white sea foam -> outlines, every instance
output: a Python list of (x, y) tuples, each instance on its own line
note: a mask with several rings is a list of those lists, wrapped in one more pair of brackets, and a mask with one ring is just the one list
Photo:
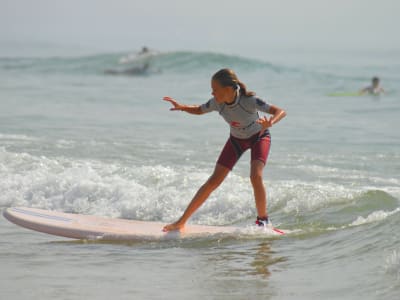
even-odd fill
[(37, 138), (21, 134), (6, 134), (0, 133), (0, 140), (16, 140), (31, 141), (35, 141), (39, 139)]
[(280, 195), (279, 198), (285, 203), (284, 210), (287, 214), (296, 213), (296, 214), (307, 211), (313, 211), (323, 207), (329, 206), (331, 204), (346, 202), (358, 194), (357, 190), (332, 183), (324, 183), (320, 182), (319, 184), (299, 181), (286, 181), (280, 183), (273, 191), (274, 196)]
[[(51, 158), (24, 153), (14, 153), (1, 149), (0, 154), (0, 190), (0, 207), (27, 206), (81, 213), (146, 220), (172, 221), (180, 216), (198, 189), (207, 179), (210, 174), (210, 169), (200, 169), (193, 166), (137, 165), (116, 162), (60, 157)], [(288, 216), (302, 214), (339, 204), (345, 205), (358, 197), (365, 191), (332, 183), (309, 183), (302, 181), (278, 181), (268, 180), (268, 206), (270, 211), (280, 210)], [(201, 208), (201, 213), (194, 215), (190, 222), (217, 225), (231, 224), (256, 215), (252, 188), (248, 177), (244, 177), (232, 172), (220, 187), (215, 191)], [(365, 218), (360, 217), (350, 225), (355, 226), (387, 216), (387, 212), (377, 212)]]
[(393, 250), (392, 252), (387, 255), (386, 254), (384, 268), (387, 274), (392, 275), (394, 275), (397, 279), (398, 281), (400, 278), (400, 250)]
[(357, 226), (375, 222), (381, 221), (387, 218), (388, 217), (393, 215), (399, 212), (400, 210), (400, 208), (396, 208), (395, 210), (391, 211), (381, 211), (383, 210), (376, 211), (370, 214), (366, 217), (359, 216), (355, 221), (350, 224), (350, 226)]

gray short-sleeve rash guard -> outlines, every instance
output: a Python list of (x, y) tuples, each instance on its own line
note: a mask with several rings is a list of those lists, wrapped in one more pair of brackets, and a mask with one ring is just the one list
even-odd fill
[(248, 96), (238, 96), (232, 104), (228, 104), (224, 103), (220, 104), (216, 102), (215, 98), (211, 98), (209, 101), (201, 105), (201, 109), (204, 114), (213, 111), (218, 111), (220, 114), (230, 126), (230, 131), (231, 135), (237, 138), (244, 139), (249, 138), (261, 130), (262, 126), (255, 121), (260, 118), (258, 111), (261, 111), (267, 113), (269, 112), (270, 105), (256, 96)]

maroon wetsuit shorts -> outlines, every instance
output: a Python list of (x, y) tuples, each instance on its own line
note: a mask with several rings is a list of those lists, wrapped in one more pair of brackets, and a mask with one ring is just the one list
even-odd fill
[(234, 137), (231, 135), (225, 145), (218, 159), (217, 163), (226, 167), (232, 170), (234, 166), (241, 156), (246, 150), (251, 149), (251, 161), (255, 160), (259, 160), (266, 164), (270, 148), (271, 140), (270, 134), (267, 129), (262, 135), (258, 133), (246, 139), (241, 139)]

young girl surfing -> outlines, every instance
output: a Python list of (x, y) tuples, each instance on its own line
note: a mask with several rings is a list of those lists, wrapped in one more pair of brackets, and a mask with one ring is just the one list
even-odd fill
[[(266, 226), (270, 223), (267, 212), (267, 202), (266, 191), (263, 182), (263, 170), (267, 161), (271, 141), (269, 128), (286, 116), (286, 111), (274, 105), (268, 104), (256, 96), (254, 92), (247, 91), (246, 87), (231, 69), (222, 69), (213, 75), (211, 82), (212, 93), (213, 97), (206, 104), (189, 106), (181, 104), (171, 97), (164, 97), (163, 100), (170, 102), (173, 106), (170, 110), (177, 111), (184, 111), (191, 114), (203, 114), (216, 110), (230, 126), (230, 135), (218, 159), (213, 173), (197, 192), (181, 217), (175, 222), (164, 227), (164, 231), (181, 230), (189, 218), (205, 201), (210, 195), (223, 181), (245, 151), (251, 148), (251, 156), (250, 177), (253, 188), (257, 213), (258, 214), (256, 223), (261, 226)], [(258, 110), (273, 115), (269, 118), (265, 117), (259, 118)]]

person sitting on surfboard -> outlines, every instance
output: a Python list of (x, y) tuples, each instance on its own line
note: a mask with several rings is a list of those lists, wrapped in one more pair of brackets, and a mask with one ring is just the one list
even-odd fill
[(364, 94), (367, 93), (373, 95), (378, 95), (382, 93), (384, 93), (384, 89), (380, 86), (380, 79), (377, 77), (373, 77), (372, 80), (371, 85), (364, 88), (360, 91), (360, 94)]
[[(286, 111), (274, 105), (268, 104), (256, 96), (254, 92), (248, 91), (244, 83), (240, 81), (232, 69), (221, 69), (212, 76), (211, 85), (213, 98), (201, 105), (186, 105), (178, 103), (175, 99), (167, 96), (162, 99), (169, 102), (174, 106), (169, 110), (182, 111), (196, 115), (217, 111), (230, 126), (230, 135), (218, 159), (213, 173), (205, 183), (199, 189), (181, 217), (174, 223), (164, 226), (163, 231), (169, 231), (182, 229), (189, 218), (205, 201), (209, 196), (223, 181), (239, 159), (245, 150), (251, 149), (251, 164), (250, 177), (254, 192), (255, 202), (258, 216), (256, 223), (261, 226), (266, 226), (270, 224), (267, 211), (266, 191), (263, 182), (263, 170), (268, 158), (271, 140), (269, 128), (286, 116)], [(271, 114), (270, 118), (259, 116), (259, 111)]]
[(141, 50), (138, 54), (138, 55), (142, 55), (150, 52), (149, 48), (145, 46), (143, 46)]

